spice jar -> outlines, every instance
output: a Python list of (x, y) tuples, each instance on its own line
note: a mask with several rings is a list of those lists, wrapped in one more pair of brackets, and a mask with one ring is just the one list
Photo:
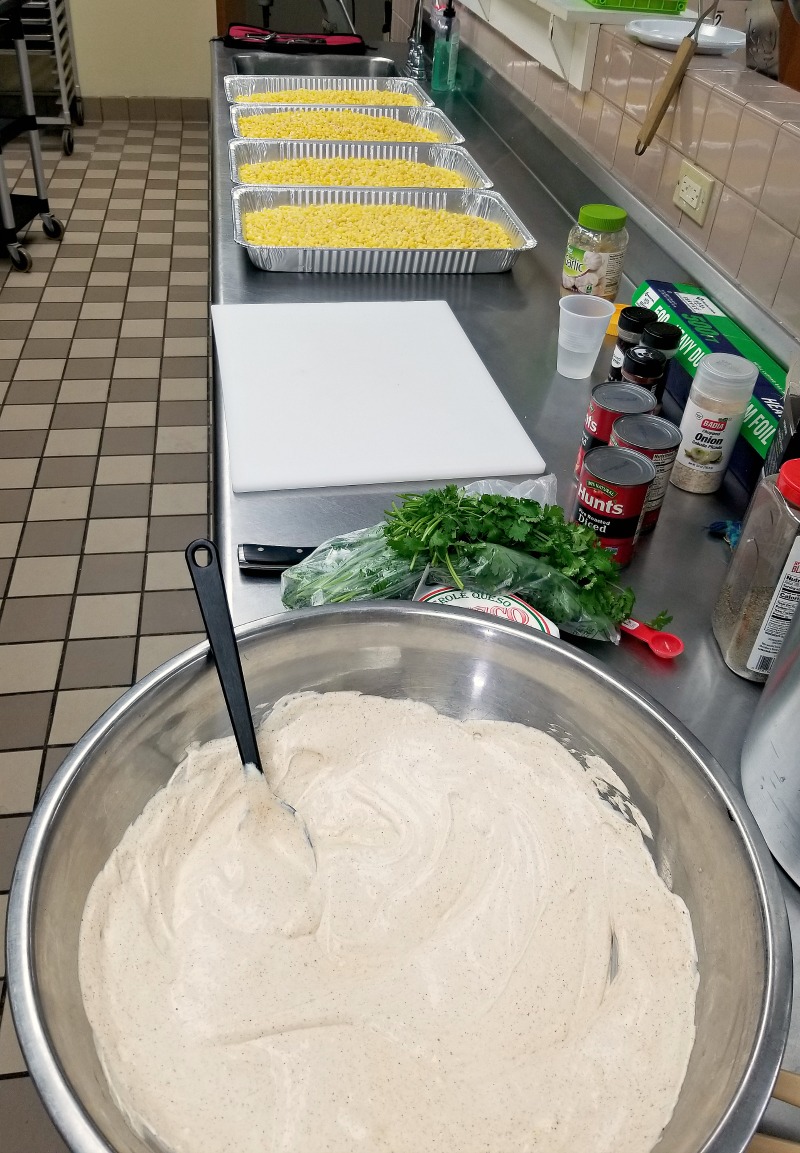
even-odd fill
[(758, 373), (757, 366), (744, 358), (724, 353), (714, 353), (703, 357), (695, 376), (680, 426), (682, 443), (670, 480), (673, 485), (690, 492), (705, 493), (715, 492), (720, 486), (743, 421)]
[(794, 459), (784, 464), (777, 476), (764, 478), (757, 487), (712, 618), (712, 627), (726, 663), (735, 673), (750, 680), (762, 682), (766, 680), (796, 611), (800, 594), (800, 460)]
[(628, 233), (625, 227), (628, 213), (616, 206), (601, 204), (589, 204), (580, 209), (578, 221), (569, 234), (562, 276), (561, 296), (574, 292), (600, 296), (612, 301), (616, 299), (621, 277), (624, 254), (628, 243)]
[(618, 381), (622, 379), (622, 367), (625, 353), (630, 349), (637, 346), (641, 343), (641, 337), (646, 327), (650, 324), (656, 322), (657, 314), (651, 309), (635, 306), (628, 306), (619, 313), (617, 342), (612, 355), (611, 367), (607, 379)]
[(656, 398), (655, 404), (658, 405), (658, 388), (663, 392), (667, 367), (667, 362), (665, 357), (659, 350), (640, 346), (627, 350), (624, 356), (622, 370), (622, 380), (646, 388), (652, 392)]
[(670, 323), (657, 321), (648, 324), (643, 331), (640, 342), (641, 346), (656, 349), (665, 357), (666, 363), (662, 380), (655, 390), (657, 401), (660, 406), (667, 381), (670, 362), (677, 352), (684, 334), (679, 326)]

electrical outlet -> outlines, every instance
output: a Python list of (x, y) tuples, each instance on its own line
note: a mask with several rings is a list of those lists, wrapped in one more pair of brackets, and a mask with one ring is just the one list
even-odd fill
[(673, 198), (673, 202), (687, 215), (699, 225), (704, 225), (715, 183), (715, 179), (686, 159), (681, 162)]

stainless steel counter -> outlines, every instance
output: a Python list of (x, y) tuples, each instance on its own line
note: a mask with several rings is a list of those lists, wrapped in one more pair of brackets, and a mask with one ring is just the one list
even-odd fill
[[(603, 198), (574, 165), (509, 102), (502, 140), (463, 94), (447, 95), (443, 108), (466, 137), (466, 146), (537, 238), (537, 249), (522, 256), (511, 272), (498, 275), (453, 277), (315, 276), (264, 273), (256, 270), (232, 240), (228, 154), (230, 123), (222, 85), (231, 53), (216, 44), (212, 102), (213, 194), (213, 303), (446, 299), (484, 362), (558, 479), (560, 503), (569, 508), (573, 489), (572, 469), (591, 384), (562, 379), (555, 371), (559, 271), (571, 219), (564, 205), (579, 190), (583, 200)], [(746, 496), (735, 482), (727, 481), (720, 493), (708, 497), (669, 489), (657, 532), (643, 542), (627, 576), (637, 594), (637, 615), (646, 619), (665, 607), (674, 615), (670, 628), (685, 640), (686, 654), (672, 662), (661, 661), (628, 637), (617, 647), (596, 642), (581, 646), (657, 699), (683, 721), (737, 781), (741, 741), (761, 690), (727, 670), (709, 627), (711, 611), (729, 559), (728, 546), (706, 533), (709, 522), (741, 515)], [(234, 496), (230, 490), (222, 406), (218, 382), (215, 386), (215, 535), (222, 555), (235, 621), (240, 623), (281, 611), (278, 581), (240, 574), (234, 558), (238, 542), (314, 545), (331, 535), (377, 522), (396, 490), (384, 487)], [(675, 280), (686, 274), (679, 264), (634, 225), (628, 266), (634, 273)], [(770, 1128), (779, 1135), (800, 1137), (800, 1110), (770, 1107)], [(796, 977), (796, 1008), (786, 1059), (787, 1067), (800, 1072), (800, 988)], [(800, 941), (800, 891), (787, 880), (785, 890), (795, 939)], [(613, 341), (607, 340), (594, 377), (604, 380)], [(502, 84), (491, 90), (494, 103), (507, 98)], [(380, 46), (403, 59), (404, 45)], [(634, 286), (627, 280), (619, 297), (624, 300)], [(478, 92), (485, 79), (479, 75), (474, 89)], [(515, 142), (524, 133), (524, 149)]]

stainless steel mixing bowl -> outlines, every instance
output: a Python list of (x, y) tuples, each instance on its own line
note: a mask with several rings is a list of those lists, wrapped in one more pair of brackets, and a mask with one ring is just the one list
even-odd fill
[[(252, 701), (267, 707), (288, 691), (356, 689), (383, 696), (417, 698), (452, 716), (512, 720), (553, 730), (575, 750), (602, 755), (625, 781), (653, 831), (652, 852), (659, 871), (689, 907), (699, 956), (697, 1037), (677, 1107), (659, 1146), (659, 1153), (741, 1153), (769, 1098), (787, 1034), (791, 993), (791, 953), (786, 914), (775, 871), (756, 826), (722, 770), (686, 730), (658, 706), (572, 647), (478, 614), (405, 604), (307, 610), (257, 623), (240, 631), (242, 659)], [(74, 747), (39, 805), (22, 848), (10, 898), (8, 929), (8, 978), (12, 1008), (23, 1051), (43, 1102), (73, 1153), (147, 1153), (112, 1101), (98, 1062), (82, 1004), (77, 969), (78, 928), (89, 887), (127, 827), (169, 777), (190, 742), (226, 735), (229, 726), (216, 675), (204, 644), (168, 662), (125, 694)]]

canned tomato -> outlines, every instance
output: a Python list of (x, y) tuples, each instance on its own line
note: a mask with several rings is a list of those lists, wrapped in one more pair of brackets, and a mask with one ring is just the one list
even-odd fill
[(628, 564), (633, 555), (648, 489), (656, 474), (655, 466), (648, 458), (633, 450), (614, 446), (599, 446), (586, 453), (578, 481), (575, 510), (572, 519), (593, 529), (601, 539), (603, 546), (612, 551), (620, 565)]
[(672, 423), (660, 417), (648, 415), (642, 416), (622, 416), (614, 422), (610, 444), (631, 449), (649, 458), (655, 466), (656, 476), (646, 495), (640, 533), (646, 533), (653, 530), (657, 522), (668, 485), (670, 475), (681, 441), (681, 431)]
[(593, 388), (584, 424), (583, 433), (575, 467), (575, 477), (579, 477), (584, 456), (590, 450), (600, 445), (607, 445), (610, 441), (613, 424), (619, 416), (631, 414), (648, 414), (653, 412), (657, 403), (653, 393), (649, 389), (624, 382), (609, 381), (598, 385)]

